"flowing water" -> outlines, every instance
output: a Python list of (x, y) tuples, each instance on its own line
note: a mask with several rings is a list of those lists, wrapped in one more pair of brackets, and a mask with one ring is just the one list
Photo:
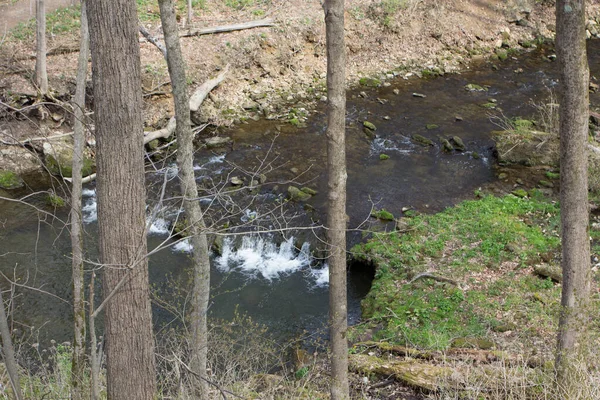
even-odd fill
[[(202, 205), (209, 210), (207, 220), (223, 239), (220, 254), (212, 254), (212, 297), (209, 312), (212, 317), (229, 319), (238, 310), (284, 334), (319, 330), (325, 325), (327, 317), (327, 262), (322, 257), (326, 196), (325, 114), (322, 107), (311, 115), (305, 127), (297, 128), (283, 122), (262, 120), (239, 126), (223, 134), (232, 137), (234, 144), (216, 152), (205, 150), (197, 152), (195, 171), (202, 190)], [(426, 213), (439, 210), (471, 196), (475, 189), (494, 180), (493, 142), (488, 133), (499, 128), (490, 121), (490, 115), (529, 116), (534, 112), (532, 102), (542, 103), (556, 85), (556, 65), (542, 52), (537, 51), (500, 64), (496, 72), (487, 64), (468, 72), (431, 79), (398, 79), (389, 87), (348, 93), (347, 132), (349, 243), (357, 243), (367, 228), (393, 229), (369, 217), (371, 209), (385, 209), (399, 217), (409, 207)], [(12, 308), (15, 327), (25, 333), (36, 332), (41, 340), (70, 338), (71, 313), (69, 304), (71, 285), (69, 235), (63, 223), (67, 218), (66, 212), (59, 212), (56, 218), (17, 203), (2, 201), (0, 207), (4, 228), (0, 233), (1, 273), (53, 295), (17, 288)], [(150, 278), (163, 303), (182, 297), (175, 287), (188, 288), (190, 280), (190, 245), (185, 239), (168, 237), (173, 227), (182, 217), (177, 198), (176, 167), (172, 164), (157, 164), (148, 168), (148, 249), (156, 249), (150, 258)], [(97, 223), (95, 190), (92, 183), (83, 191), (86, 255), (89, 260), (97, 261), (96, 237)], [(348, 293), (351, 324), (360, 317), (360, 300), (369, 290), (372, 272), (364, 268), (350, 268)], [(284, 201), (289, 184), (311, 187), (319, 193), (304, 204)], [(466, 145), (466, 152), (443, 153), (438, 138), (460, 136)], [(155, 321), (159, 326), (171, 322), (174, 316), (162, 306), (155, 305)], [(414, 133), (433, 139), (435, 146), (423, 147), (410, 140)], [(370, 139), (362, 130), (365, 119), (377, 125), (376, 137)], [(598, 64), (598, 42), (590, 42), (592, 73)], [(489, 86), (488, 92), (470, 92), (464, 89), (470, 83)], [(237, 190), (228, 183), (234, 177), (246, 180), (246, 187)], [(483, 107), (491, 98), (499, 109), (489, 110)], [(34, 196), (30, 200), (44, 210), (43, 199)], [(380, 161), (380, 154), (388, 155), (389, 159)]]

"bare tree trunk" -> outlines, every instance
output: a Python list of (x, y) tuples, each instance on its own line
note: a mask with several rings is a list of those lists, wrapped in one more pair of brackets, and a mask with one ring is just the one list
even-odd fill
[[(167, 50), (167, 59), (175, 105), (176, 133), (179, 146), (177, 156), (177, 160), (180, 176), (180, 184), (184, 199), (184, 209), (190, 224), (190, 232), (193, 249), (194, 272), (193, 303), (193, 313), (190, 323), (192, 327), (191, 350), (191, 369), (201, 377), (206, 377), (207, 351), (207, 310), (209, 298), (210, 282), (210, 266), (206, 230), (200, 205), (193, 167), (193, 135), (191, 127), (189, 99), (187, 92), (187, 87), (184, 62), (181, 51), (175, 15), (172, 0), (159, 0), (161, 19)], [(196, 386), (198, 398), (204, 399), (208, 397), (208, 385), (206, 381), (201, 379)]]
[(192, 1), (194, 0), (187, 0), (187, 11), (186, 28), (190, 29), (191, 28), (193, 12), (192, 7)]
[(85, 323), (85, 304), (84, 281), (82, 218), (81, 210), (82, 194), (82, 182), (83, 152), (85, 140), (83, 118), (84, 118), (87, 68), (88, 68), (89, 36), (86, 11), (86, 1), (81, 2), (81, 39), (76, 82), (76, 92), (73, 100), (74, 112), (74, 145), (72, 167), (71, 216), (72, 273), (73, 277), (73, 297), (74, 329), (71, 386), (71, 399), (76, 400), (84, 399), (83, 383), (85, 368), (85, 338), (86, 334)]
[(145, 228), (145, 202), (146, 194), (143, 159), (143, 133), (141, 79), (136, 2), (129, 0), (94, 0), (87, 5), (92, 61), (97, 149), (97, 188), (100, 261), (104, 267), (103, 280), (103, 296), (112, 296), (105, 307), (105, 326), (108, 399), (154, 399), (156, 388), (154, 349), (147, 263), (147, 244)]
[(328, 190), (328, 228), (327, 235), (330, 248), (329, 263), (329, 314), (331, 349), (331, 396), (332, 400), (349, 399), (348, 373), (347, 322), (346, 254), (346, 185), (345, 118), (346, 103), (345, 84), (345, 51), (344, 28), (344, 0), (326, 0), (324, 4), (326, 28), (328, 108), (327, 144)]
[(91, 357), (90, 361), (91, 367), (91, 385), (90, 396), (91, 400), (98, 400), (100, 395), (99, 381), (100, 363), (97, 346), (97, 341), (95, 327), (95, 314), (94, 316), (95, 308), (95, 272), (92, 272), (89, 287), (89, 320), (90, 342), (90, 351)]
[(46, 17), (44, 0), (36, 0), (36, 66), (35, 70), (36, 76), (36, 82), (42, 95), (46, 95), (48, 91), (48, 80), (46, 64)]
[(585, 0), (559, 0), (556, 4), (557, 31), (556, 38), (557, 57), (560, 63), (560, 188), (563, 285), (556, 360), (557, 380), (560, 389), (564, 391), (559, 397), (567, 399), (574, 399), (583, 377), (575, 373), (575, 362), (585, 362), (585, 345), (583, 336), (588, 326), (588, 314), (590, 286), (590, 254), (588, 228), (589, 219), (588, 210), (588, 188), (587, 149), (589, 106), (588, 84), (589, 74), (586, 50), (585, 17)]
[(16, 360), (6, 313), (3, 301), (2, 292), (0, 288), (0, 335), (2, 339), (2, 347), (4, 360), (13, 392), (16, 400), (21, 400), (23, 398), (21, 391)]

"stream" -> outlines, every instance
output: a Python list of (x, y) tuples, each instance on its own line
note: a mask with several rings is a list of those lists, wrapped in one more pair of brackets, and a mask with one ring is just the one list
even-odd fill
[[(222, 239), (220, 252), (212, 255), (212, 296), (209, 312), (211, 318), (231, 319), (236, 311), (245, 313), (282, 336), (295, 335), (302, 331), (323, 332), (327, 321), (328, 289), (327, 265), (322, 244), (327, 202), (325, 123), (325, 110), (322, 104), (311, 115), (303, 128), (280, 121), (251, 121), (220, 133), (233, 139), (233, 144), (214, 150), (201, 150), (197, 152), (195, 167), (208, 222)], [(360, 88), (348, 92), (347, 135), (349, 245), (358, 243), (368, 229), (394, 229), (393, 223), (384, 223), (368, 216), (372, 209), (384, 209), (399, 217), (408, 209), (432, 213), (472, 196), (474, 190), (494, 180), (494, 145), (489, 132), (500, 129), (489, 116), (529, 117), (535, 113), (534, 103), (544, 102), (557, 84), (557, 64), (547, 58), (551, 53), (537, 50), (497, 64), (497, 71), (485, 63), (463, 73), (427, 79), (393, 79), (390, 86), (376, 89)], [(51, 294), (17, 288), (11, 310), (15, 329), (40, 341), (63, 341), (71, 338), (71, 267), (69, 234), (63, 223), (67, 218), (66, 211), (59, 211), (55, 218), (37, 213), (32, 207), (0, 200), (0, 207), (4, 228), (0, 232), (1, 273)], [(168, 236), (175, 224), (182, 219), (178, 198), (177, 169), (173, 163), (159, 161), (147, 167), (148, 195), (148, 249), (157, 249), (149, 259), (150, 280), (160, 299), (154, 306), (156, 328), (175, 322), (173, 314), (157, 303), (181, 300), (181, 294), (175, 287), (188, 288), (190, 281), (190, 245), (185, 239)], [(369, 292), (373, 272), (364, 266), (352, 266), (348, 273), (349, 320), (352, 325), (360, 319), (360, 300)], [(83, 201), (87, 260), (97, 261), (96, 237), (97, 233), (95, 189), (91, 183), (85, 187)], [(289, 185), (312, 188), (318, 193), (305, 203), (285, 202)], [(442, 152), (439, 136), (446, 138), (459, 136), (466, 145), (466, 151)], [(600, 44), (591, 40), (589, 47), (592, 76), (598, 72)], [(436, 145), (424, 147), (410, 139), (415, 133), (431, 139)], [(365, 119), (376, 125), (375, 138), (369, 138), (362, 130)], [(464, 90), (471, 83), (488, 87), (486, 92)], [(46, 210), (43, 199), (33, 196), (30, 202)], [(243, 186), (232, 186), (230, 180), (235, 177), (245, 182)], [(496, 110), (482, 107), (491, 99), (496, 103)], [(390, 157), (380, 161), (381, 153)]]

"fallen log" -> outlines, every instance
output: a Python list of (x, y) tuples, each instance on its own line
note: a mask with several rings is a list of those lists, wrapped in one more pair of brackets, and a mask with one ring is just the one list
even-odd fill
[(255, 28), (260, 27), (267, 27), (274, 26), (274, 21), (271, 19), (261, 19), (263, 20), (258, 20), (235, 24), (218, 26), (206, 28), (202, 28), (180, 33), (180, 37), (186, 37), (206, 35), (210, 34), (230, 32), (235, 31)]
[(372, 373), (393, 378), (411, 387), (430, 392), (439, 390), (443, 386), (442, 384), (450, 378), (453, 372), (452, 368), (440, 366), (419, 362), (414, 360), (410, 361), (386, 360), (373, 356), (358, 354), (351, 354), (349, 357), (349, 367), (352, 371), (368, 375)]
[(376, 349), (381, 352), (391, 354), (402, 357), (407, 357), (429, 361), (463, 361), (478, 364), (489, 364), (495, 362), (501, 362), (505, 365), (520, 366), (526, 365), (532, 368), (540, 366), (540, 360), (534, 358), (526, 359), (520, 355), (507, 353), (503, 351), (474, 349), (466, 348), (450, 348), (443, 351), (433, 350), (420, 350), (408, 347), (382, 342), (367, 341), (357, 343), (352, 347), (357, 350), (364, 349)]
[(552, 265), (542, 264), (534, 266), (534, 272), (538, 275), (544, 278), (549, 278), (556, 282), (561, 283), (562, 281), (562, 270), (560, 266)]

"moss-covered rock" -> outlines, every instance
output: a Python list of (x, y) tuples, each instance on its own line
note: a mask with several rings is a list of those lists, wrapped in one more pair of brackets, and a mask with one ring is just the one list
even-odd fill
[(389, 155), (385, 154), (380, 154), (379, 159), (382, 161), (387, 160), (391, 157)]
[(435, 124), (426, 124), (426, 129), (431, 130), (439, 128), (439, 125)]
[(462, 139), (458, 136), (454, 136), (451, 138), (451, 142), (452, 142), (455, 149), (462, 152), (466, 150), (466, 147)]
[(391, 221), (395, 220), (393, 214), (384, 209), (380, 209), (382, 210), (375, 210), (371, 212), (371, 216), (384, 221)]
[(521, 188), (519, 189), (517, 189), (511, 192), (514, 195), (521, 198), (524, 198), (528, 196), (528, 192), (525, 190)]
[(317, 193), (318, 192), (314, 189), (308, 187), (304, 187), (300, 189), (302, 192), (312, 196), (315, 196)]
[[(43, 152), (45, 159), (45, 164), (49, 172), (55, 175), (59, 175), (63, 177), (72, 177), (73, 147), (72, 138), (61, 138), (43, 143)], [(85, 176), (91, 175), (95, 170), (95, 162), (88, 154), (84, 154), (82, 169), (82, 175)]]
[(432, 140), (425, 137), (419, 134), (415, 134), (413, 135), (412, 136), (412, 140), (418, 144), (422, 145), (423, 146), (434, 146), (434, 142)]
[(363, 127), (366, 129), (373, 131), (376, 131), (377, 128), (376, 127), (373, 123), (370, 122), (365, 120), (363, 123)]
[(14, 172), (5, 170), (0, 170), (0, 188), (5, 189), (14, 189), (22, 187), (24, 184), (23, 180)]
[(309, 194), (304, 192), (298, 188), (294, 186), (289, 186), (287, 192), (288, 190), (288, 195), (291, 200), (294, 201), (299, 202), (303, 202), (309, 200), (312, 196)]
[(484, 92), (488, 91), (488, 88), (477, 84), (470, 83), (466, 85), (465, 86), (465, 90), (472, 92)]
[(359, 84), (362, 86), (371, 87), (377, 87), (381, 86), (381, 82), (379, 79), (375, 78), (368, 77), (364, 77), (359, 80)]
[(454, 148), (450, 142), (446, 139), (445, 138), (441, 138), (440, 141), (443, 151), (448, 152), (448, 153), (453, 151), (454, 149)]
[(65, 206), (65, 200), (61, 197), (60, 196), (55, 194), (56, 193), (49, 193), (46, 199), (46, 203), (51, 207), (60, 208)]

